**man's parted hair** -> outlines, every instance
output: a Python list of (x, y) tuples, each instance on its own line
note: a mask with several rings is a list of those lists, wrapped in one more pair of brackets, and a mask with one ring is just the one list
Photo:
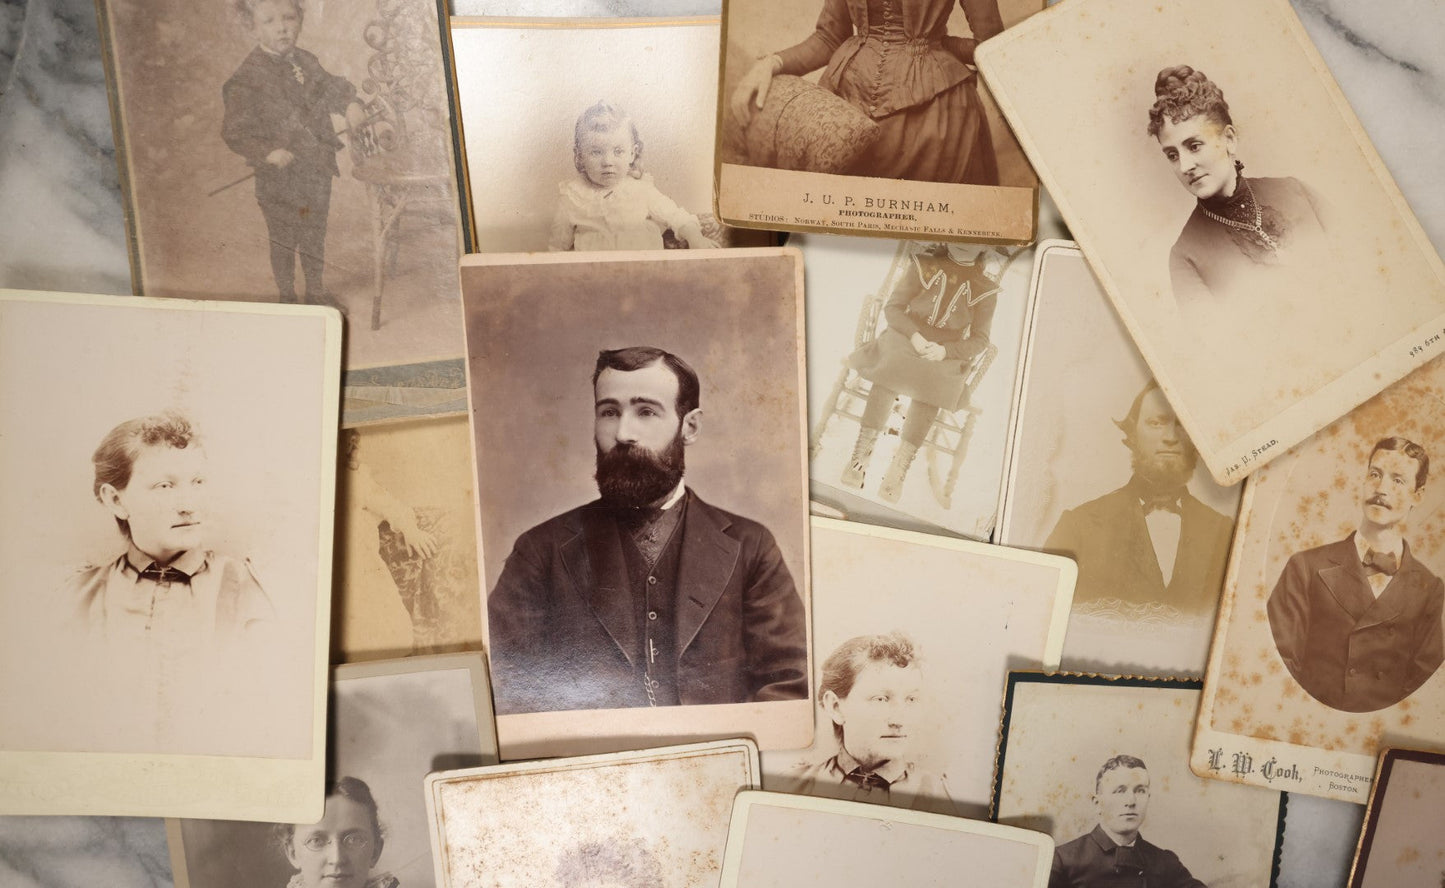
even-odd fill
[(620, 349), (600, 351), (592, 378), (594, 388), (602, 372), (607, 369), (628, 372), (642, 369), (660, 361), (672, 372), (678, 381), (678, 392), (675, 407), (680, 418), (700, 406), (700, 385), (698, 375), (685, 361), (669, 352), (650, 346), (633, 346)]
[[(93, 494), (99, 502), (101, 487), (108, 484), (117, 490), (124, 490), (130, 482), (134, 464), (142, 446), (166, 446), (178, 449), (201, 446), (200, 438), (190, 418), (178, 411), (166, 412), (132, 419), (119, 424), (106, 434), (92, 456), (94, 469)], [(127, 520), (116, 518), (119, 527), (128, 539), (130, 534)]]
[[(831, 691), (839, 698), (845, 698), (850, 694), (858, 675), (867, 664), (878, 662), (902, 668), (917, 664), (919, 658), (914, 642), (900, 631), (895, 631), (884, 634), (859, 636), (848, 639), (832, 652), (824, 662), (818, 692), (820, 706), (827, 691)], [(841, 746), (843, 735), (842, 727), (834, 721), (833, 726), (835, 736)]]
[(1103, 776), (1111, 770), (1120, 769), (1141, 769), (1147, 771), (1147, 767), (1141, 759), (1127, 754), (1119, 754), (1113, 756), (1105, 761), (1096, 776), (1095, 787), (1095, 795), (1099, 792)]
[(1399, 451), (1417, 462), (1416, 480), (1415, 489), (1419, 490), (1424, 486), (1428, 477), (1429, 465), (1429, 458), (1422, 446), (1408, 439), (1398, 436), (1393, 436), (1382, 439), (1375, 444), (1367, 461), (1372, 460), (1375, 453), (1382, 450)]

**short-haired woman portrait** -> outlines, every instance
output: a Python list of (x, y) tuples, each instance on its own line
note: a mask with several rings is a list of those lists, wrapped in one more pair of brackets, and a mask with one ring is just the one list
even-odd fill
[(284, 888), (398, 888), (400, 882), (388, 872), (372, 874), (383, 852), (384, 839), (376, 801), (368, 784), (358, 778), (345, 776), (328, 786), (323, 818), (314, 824), (278, 824), (275, 828), (276, 845), (295, 871)]
[(1222, 89), (1202, 72), (1183, 64), (1161, 70), (1155, 79), (1155, 102), (1149, 111), (1148, 135), (1154, 137), (1180, 184), (1196, 198), (1196, 204), (1169, 253), (1170, 278), (1175, 299), (1182, 304), (1229, 297), (1250, 286), (1261, 267), (1297, 265), (1298, 253), (1323, 241), (1320, 200), (1311, 188), (1293, 177), (1246, 177), (1240, 154), (1241, 137), (1234, 124)]

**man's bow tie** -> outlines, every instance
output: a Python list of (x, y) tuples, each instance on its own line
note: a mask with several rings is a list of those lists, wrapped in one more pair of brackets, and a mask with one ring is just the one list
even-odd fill
[(1143, 511), (1146, 516), (1152, 512), (1158, 510), (1166, 511), (1176, 514), (1180, 514), (1181, 508), (1180, 499), (1178, 495), (1147, 498), (1143, 500)]
[(1363, 562), (1367, 574), (1376, 573), (1381, 573), (1392, 576), (1397, 573), (1399, 566), (1399, 559), (1395, 553), (1383, 553), (1367, 548)]

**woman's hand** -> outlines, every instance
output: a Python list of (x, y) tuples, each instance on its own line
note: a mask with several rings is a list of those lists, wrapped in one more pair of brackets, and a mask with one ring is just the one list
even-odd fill
[(920, 333), (916, 332), (910, 335), (910, 343), (918, 356), (928, 361), (941, 361), (945, 356), (945, 349), (941, 344), (932, 342), (923, 337)]
[(749, 125), (755, 112), (763, 107), (773, 78), (781, 67), (782, 61), (778, 55), (768, 55), (755, 62), (742, 78), (732, 95), (730, 102), (730, 108), (735, 121), (743, 127)]
[(435, 536), (420, 529), (415, 520), (392, 522), (394, 529), (402, 535), (403, 542), (411, 556), (429, 559), (437, 553), (439, 546)]

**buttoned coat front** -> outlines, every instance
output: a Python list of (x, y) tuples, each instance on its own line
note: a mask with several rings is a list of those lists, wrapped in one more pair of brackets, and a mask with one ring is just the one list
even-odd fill
[(1445, 642), (1442, 638), (1442, 612), (1445, 608), (1445, 584), (1414, 557), (1406, 544), (1397, 572), (1377, 598), (1371, 589), (1352, 534), (1343, 540), (1292, 555), (1268, 599), (1267, 613), (1278, 652), (1295, 680), (1316, 700), (1335, 709), (1352, 712), (1375, 711), (1395, 704), (1416, 691), (1445, 662)]
[[(623, 557), (620, 532), (610, 509), (598, 500), (545, 521), (519, 537), (488, 600), (488, 628), (497, 714), (647, 706), (637, 656), (638, 614)], [(808, 689), (806, 619), (803, 603), (771, 532), (758, 523), (707, 504), (689, 490), (675, 588), (675, 630), (679, 703), (686, 705), (751, 702), (807, 698)]]

